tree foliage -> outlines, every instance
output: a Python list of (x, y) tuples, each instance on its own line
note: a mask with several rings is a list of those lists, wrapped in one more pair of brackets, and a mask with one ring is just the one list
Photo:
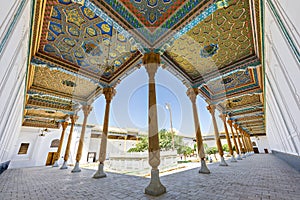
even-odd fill
[(229, 152), (229, 148), (228, 144), (224, 144), (223, 146), (222, 144), (222, 148), (224, 152)]
[[(160, 149), (163, 151), (167, 151), (172, 149), (172, 133), (168, 131), (165, 129), (161, 129), (158, 134), (159, 134), (159, 141)], [(131, 148), (127, 151), (130, 152), (143, 152), (147, 150), (148, 148), (148, 137), (144, 136), (146, 137), (142, 137), (136, 145), (136, 147)], [(189, 152), (190, 150), (184, 149), (184, 144), (181, 136), (174, 135), (174, 146), (176, 151), (177, 149), (177, 153), (181, 154), (182, 151)], [(193, 149), (191, 148), (192, 153), (193, 151)]]
[(218, 152), (217, 147), (208, 147), (205, 152), (207, 154), (211, 155), (212, 154), (216, 154)]
[(213, 154), (216, 160), (217, 160), (216, 154), (218, 151), (217, 147), (208, 147), (205, 152), (205, 153), (209, 155)]
[(181, 146), (177, 149), (177, 153), (180, 154), (184, 154), (182, 155), (186, 156), (190, 155), (194, 152), (192, 148), (188, 146)]
[(143, 152), (147, 150), (148, 148), (148, 138), (146, 137), (141, 137), (137, 144), (136, 143), (136, 147), (131, 148), (127, 151), (130, 152)]

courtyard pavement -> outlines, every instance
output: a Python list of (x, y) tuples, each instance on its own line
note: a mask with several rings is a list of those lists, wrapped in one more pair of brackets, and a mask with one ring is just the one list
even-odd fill
[(130, 200), (141, 199), (194, 199), (192, 200), (201, 199), (239, 199), (243, 200), (252, 199), (300, 199), (300, 173), (292, 168), (284, 162), (271, 154), (263, 154), (259, 155), (254, 155), (236, 163), (232, 163), (228, 162), (229, 166), (225, 167), (218, 166), (218, 164), (208, 165), (212, 173), (207, 175), (198, 173), (198, 168), (172, 174), (161, 177), (161, 182), (167, 187), (167, 193), (157, 197), (152, 197), (142, 193), (149, 182), (148, 178), (118, 174), (114, 173), (108, 173), (106, 178), (98, 179), (91, 178), (95, 171), (83, 168), (81, 173), (71, 173), (71, 168), (62, 171), (58, 168), (46, 167), (15, 169), (9, 169), (0, 175), (0, 200), (19, 199), (40, 199), (44, 200), (53, 199), (57, 200), (76, 199), (94, 199), (103, 200), (126, 199)]

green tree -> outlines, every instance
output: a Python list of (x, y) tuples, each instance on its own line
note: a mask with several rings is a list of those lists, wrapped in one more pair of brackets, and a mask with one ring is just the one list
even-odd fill
[[(172, 148), (172, 133), (166, 130), (167, 129), (163, 129), (159, 131), (159, 140), (160, 150), (165, 151), (171, 150)], [(143, 152), (147, 150), (148, 148), (148, 137), (144, 136), (146, 137), (142, 137), (136, 145), (136, 147), (131, 148), (127, 151), (130, 152)], [(175, 149), (179, 149), (180, 147), (184, 145), (181, 136), (174, 135), (174, 143)]]
[(136, 143), (136, 147), (131, 148), (127, 151), (130, 152), (143, 152), (147, 150), (148, 148), (148, 138), (146, 137), (141, 137), (137, 144)]
[(184, 156), (184, 160), (186, 160), (186, 156), (191, 155), (193, 153), (193, 149), (191, 147), (187, 146), (182, 146), (178, 149), (177, 150), (178, 155), (179, 154), (183, 154)]
[[(203, 143), (204, 152), (206, 152), (206, 151), (208, 147), (209, 146), (205, 143)], [(195, 142), (194, 147), (194, 151), (197, 152), (197, 144)]]
[(218, 151), (217, 147), (208, 147), (205, 152), (205, 153), (209, 155), (213, 154), (216, 160), (217, 160), (216, 154)]
[(222, 147), (223, 151), (228, 152), (229, 152), (229, 148), (228, 144), (226, 144), (222, 145)]

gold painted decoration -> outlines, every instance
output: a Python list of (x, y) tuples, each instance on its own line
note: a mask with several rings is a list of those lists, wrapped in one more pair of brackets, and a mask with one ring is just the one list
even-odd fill
[(82, 25), (80, 24), (83, 24), (85, 20), (82, 18), (77, 9), (71, 9), (73, 10), (66, 9), (65, 12), (66, 13), (67, 21), (76, 25), (79, 27)]
[[(167, 53), (190, 77), (194, 79), (222, 68), (249, 56), (254, 54), (254, 47), (253, 43), (249, 0), (239, 0), (234, 3), (225, 9), (219, 9), (214, 13), (178, 39), (167, 49)], [(201, 55), (200, 51), (213, 44), (219, 46), (216, 52), (211, 49), (213, 53), (209, 53), (202, 56)]]
[[(85, 99), (92, 94), (97, 90), (98, 86), (91, 82), (87, 80), (76, 77), (56, 70), (50, 70), (49, 68), (45, 67), (36, 67), (35, 72), (35, 78), (34, 76), (33, 86), (38, 87), (40, 87), (46, 90), (53, 91), (57, 91), (63, 94), (74, 95), (74, 97), (79, 97)], [(76, 84), (76, 87), (70, 87), (63, 83), (65, 81), (71, 81)]]

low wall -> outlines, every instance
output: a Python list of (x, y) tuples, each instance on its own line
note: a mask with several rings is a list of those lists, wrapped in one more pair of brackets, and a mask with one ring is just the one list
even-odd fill
[(0, 163), (0, 174), (5, 171), (8, 167), (10, 163), (10, 161), (8, 161), (6, 162)]
[(299, 156), (286, 153), (283, 153), (278, 151), (272, 150), (272, 153), (277, 157), (283, 160), (298, 171), (300, 172), (300, 158)]
[[(148, 152), (133, 152), (135, 153), (114, 154), (110, 154), (109, 159), (108, 165), (107, 166), (109, 169), (124, 173), (134, 173), (141, 174), (150, 173), (151, 168), (148, 162)], [(160, 152), (160, 163), (159, 168), (162, 172), (162, 170), (166, 170), (177, 166), (177, 155), (175, 151), (169, 152), (170, 151), (166, 152)]]

